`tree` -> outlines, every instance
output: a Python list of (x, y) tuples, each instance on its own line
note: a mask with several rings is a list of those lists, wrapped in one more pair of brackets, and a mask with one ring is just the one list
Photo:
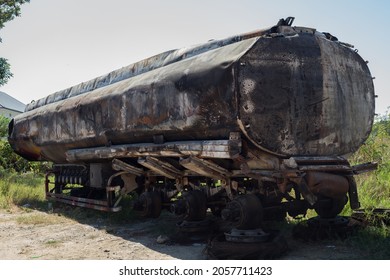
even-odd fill
[(0, 0), (0, 29), (2, 29), (3, 28), (5, 23), (14, 19), (15, 17), (20, 16), (21, 12), (21, 5), (25, 3), (30, 2), (30, 0)]
[(0, 141), (2, 137), (7, 137), (8, 133), (8, 125), (10, 121), (9, 119), (1, 115), (0, 116)]
[[(20, 16), (21, 12), (21, 5), (25, 3), (30, 2), (30, 0), (0, 0), (0, 29), (3, 29), (5, 23), (14, 19), (15, 17)], [(7, 60), (7, 59), (0, 57), (0, 86), (5, 85), (12, 76), (10, 69), (10, 65)], [(0, 44), (2, 41), (1, 36), (0, 38)]]
[(51, 168), (51, 164), (47, 162), (31, 162), (23, 158), (15, 153), (10, 144), (7, 140), (8, 132), (8, 126), (10, 119), (0, 115), (0, 179), (5, 173), (16, 172), (20, 173), (27, 172), (33, 172), (37, 174), (44, 174)]
[(7, 59), (0, 57), (0, 86), (2, 86), (8, 82), (8, 81), (13, 75), (10, 70), (10, 66), (7, 60)]

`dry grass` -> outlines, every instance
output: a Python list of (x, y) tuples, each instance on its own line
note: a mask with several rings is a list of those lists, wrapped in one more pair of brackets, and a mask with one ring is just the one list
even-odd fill
[(45, 225), (58, 224), (72, 221), (64, 217), (53, 214), (48, 214), (40, 212), (37, 213), (27, 213), (17, 217), (15, 221), (19, 224), (26, 225)]
[(47, 240), (45, 243), (46, 246), (56, 248), (61, 246), (62, 245), (62, 241), (58, 240), (57, 240), (49, 239), (51, 240)]

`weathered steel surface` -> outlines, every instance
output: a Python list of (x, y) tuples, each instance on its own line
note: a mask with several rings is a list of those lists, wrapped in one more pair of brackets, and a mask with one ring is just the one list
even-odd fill
[(248, 39), (261, 36), (270, 32), (269, 28), (264, 30), (259, 30), (220, 40), (212, 40), (207, 43), (185, 48), (173, 50), (162, 53), (113, 71), (107, 74), (69, 88), (59, 91), (44, 98), (34, 101), (27, 105), (25, 111), (30, 111), (37, 108), (72, 97), (127, 79), (168, 65), (203, 53), (218, 48), (237, 42)]
[(186, 168), (196, 173), (206, 177), (214, 178), (220, 180), (225, 180), (232, 175), (231, 172), (225, 169), (210, 161), (203, 160), (196, 157), (189, 157), (184, 159), (180, 160), (180, 164)]
[(335, 198), (339, 198), (344, 196), (348, 192), (349, 186), (349, 182), (345, 176), (336, 175), (327, 173), (320, 172), (316, 172), (310, 171), (312, 172), (307, 172), (306, 177), (307, 184), (309, 189), (312, 193), (317, 195), (319, 194), (328, 197)]
[(66, 158), (68, 162), (90, 161), (98, 159), (103, 159), (108, 160), (116, 158), (136, 157), (145, 156), (181, 157), (186, 156), (198, 156), (204, 158), (220, 158), (229, 159), (241, 152), (241, 142), (238, 142), (230, 140), (209, 140), (207, 141), (195, 141), (169, 142), (161, 144), (148, 143), (120, 145), (114, 145), (107, 147), (95, 147), (91, 148), (70, 150), (66, 152)]
[(16, 117), (11, 124), (9, 141), (16, 152), (27, 158), (35, 160), (48, 160), (61, 163), (76, 159), (75, 150), (102, 147), (108, 151), (109, 147), (140, 143), (153, 143), (155, 135), (162, 135), (166, 142), (228, 139), (230, 132), (241, 132), (251, 144), (248, 151), (258, 149), (283, 157), (298, 156), (319, 156), (342, 155), (355, 151), (365, 140), (370, 132), (374, 114), (374, 91), (371, 75), (365, 63), (358, 54), (344, 44), (329, 39), (323, 34), (311, 29), (277, 26), (264, 31), (233, 37), (186, 49), (171, 51), (137, 63), (80, 85), (54, 94), (28, 106), (27, 112)]
[(139, 164), (155, 172), (160, 175), (161, 175), (170, 179), (179, 179), (183, 177), (183, 172), (179, 170), (167, 162), (162, 161), (156, 158), (148, 156), (148, 157), (138, 159), (138, 164)]
[(32, 159), (46, 159), (56, 162), (65, 162), (65, 152), (72, 149), (134, 143), (153, 142), (153, 135), (163, 135), (166, 141), (201, 139), (227, 139), (231, 131), (239, 130), (236, 121), (236, 102), (234, 94), (233, 63), (246, 52), (249, 47), (255, 43), (257, 39), (251, 39), (229, 45), (137, 76), (87, 93), (47, 105), (24, 113), (14, 120), (14, 126), (10, 141), (17, 152)]
[(259, 40), (240, 60), (238, 79), (239, 83), (239, 98), (240, 102), (239, 115), (242, 129), (252, 142), (274, 153), (282, 155), (342, 155), (356, 151), (368, 136), (373, 121), (374, 111), (374, 90), (371, 75), (365, 62), (352, 49), (331, 41), (312, 30), (312, 34), (300, 33), (294, 36), (286, 36)]

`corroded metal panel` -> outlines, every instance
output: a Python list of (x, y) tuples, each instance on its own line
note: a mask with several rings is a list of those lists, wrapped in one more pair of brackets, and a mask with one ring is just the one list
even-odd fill
[(168, 142), (161, 144), (148, 143), (119, 145), (114, 145), (107, 147), (96, 147), (70, 150), (66, 152), (66, 158), (68, 162), (91, 161), (99, 159), (110, 160), (117, 158), (131, 158), (148, 156), (167, 157), (173, 157), (196, 156), (204, 158), (209, 158), (230, 159), (241, 153), (241, 141), (223, 140), (210, 140), (208, 141), (194, 141), (172, 142)]
[(349, 47), (313, 29), (276, 26), (266, 30), (250, 33), (179, 50), (170, 51), (131, 65), (90, 81), (56, 93), (29, 105), (26, 112), (16, 117), (11, 124), (9, 141), (16, 152), (27, 158), (37, 160), (48, 160), (58, 163), (67, 162), (66, 153), (77, 150), (98, 148), (106, 153), (106, 147), (143, 143), (153, 143), (155, 135), (160, 135), (168, 142), (217, 140), (228, 139), (230, 132), (240, 132), (244, 134), (243, 140), (252, 143), (247, 146), (247, 155), (257, 154), (256, 149), (283, 157), (298, 156), (317, 156), (342, 155), (355, 151), (366, 139), (370, 131), (374, 114), (374, 91), (370, 73), (364, 61)]
[(65, 152), (72, 149), (135, 143), (152, 143), (154, 135), (163, 135), (166, 141), (201, 139), (227, 139), (231, 131), (239, 131), (236, 119), (235, 81), (233, 67), (235, 63), (258, 39), (249, 39), (237, 43), (228, 45), (128, 79), (70, 98), (46, 105), (24, 113), (15, 119), (13, 130), (10, 140), (16, 150), (25, 155), (24, 148), (27, 144), (38, 147), (35, 154), (31, 152), (31, 158), (50, 160), (56, 162), (66, 162)]
[(219, 48), (244, 40), (261, 36), (270, 32), (270, 29), (265, 29), (246, 33), (220, 40), (212, 40), (206, 43), (165, 52), (148, 58), (113, 71), (109, 73), (96, 78), (57, 92), (46, 97), (32, 102), (26, 106), (26, 111), (30, 111), (37, 108), (76, 96), (109, 85), (119, 82), (168, 65)]
[(239, 83), (239, 120), (241, 128), (250, 140), (260, 148), (282, 156), (301, 155), (343, 155), (357, 150), (363, 143), (370, 133), (374, 115), (374, 89), (371, 75), (365, 62), (352, 49), (341, 44), (327, 39), (324, 35), (314, 31), (310, 32), (297, 32), (293, 28), (287, 36), (271, 37), (260, 39), (249, 52), (240, 59), (238, 79)]

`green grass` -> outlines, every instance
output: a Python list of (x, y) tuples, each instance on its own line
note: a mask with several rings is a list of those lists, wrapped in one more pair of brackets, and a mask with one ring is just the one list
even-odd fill
[(381, 117), (383, 118), (376, 122), (373, 127), (372, 133), (366, 142), (351, 158), (351, 164), (356, 164), (374, 161), (378, 163), (378, 168), (376, 171), (359, 175), (355, 177), (357, 183), (360, 200), (363, 208), (390, 208), (390, 119)]
[(362, 259), (381, 259), (390, 260), (390, 227), (385, 225), (380, 226), (369, 226), (359, 231), (343, 242), (352, 247), (357, 248), (362, 252)]
[[(355, 234), (345, 241), (349, 245), (359, 249), (369, 259), (390, 259), (390, 225), (378, 224), (376, 216), (371, 215), (372, 209), (379, 208), (386, 208), (390, 209), (390, 121), (388, 117), (385, 117), (375, 123), (371, 134), (366, 142), (350, 159), (351, 165), (373, 161), (378, 162), (378, 169), (375, 171), (355, 176), (356, 180), (361, 208), (366, 210), (367, 218), (372, 225), (366, 227)], [(349, 215), (353, 212), (349, 207), (345, 207), (342, 214)]]
[(0, 175), (0, 209), (9, 209), (16, 206), (23, 207), (21, 206), (27, 205), (33, 208), (41, 208), (48, 203), (45, 201), (44, 184), (44, 180), (43, 176), (32, 173), (21, 174), (13, 173), (6, 173), (3, 171)]

